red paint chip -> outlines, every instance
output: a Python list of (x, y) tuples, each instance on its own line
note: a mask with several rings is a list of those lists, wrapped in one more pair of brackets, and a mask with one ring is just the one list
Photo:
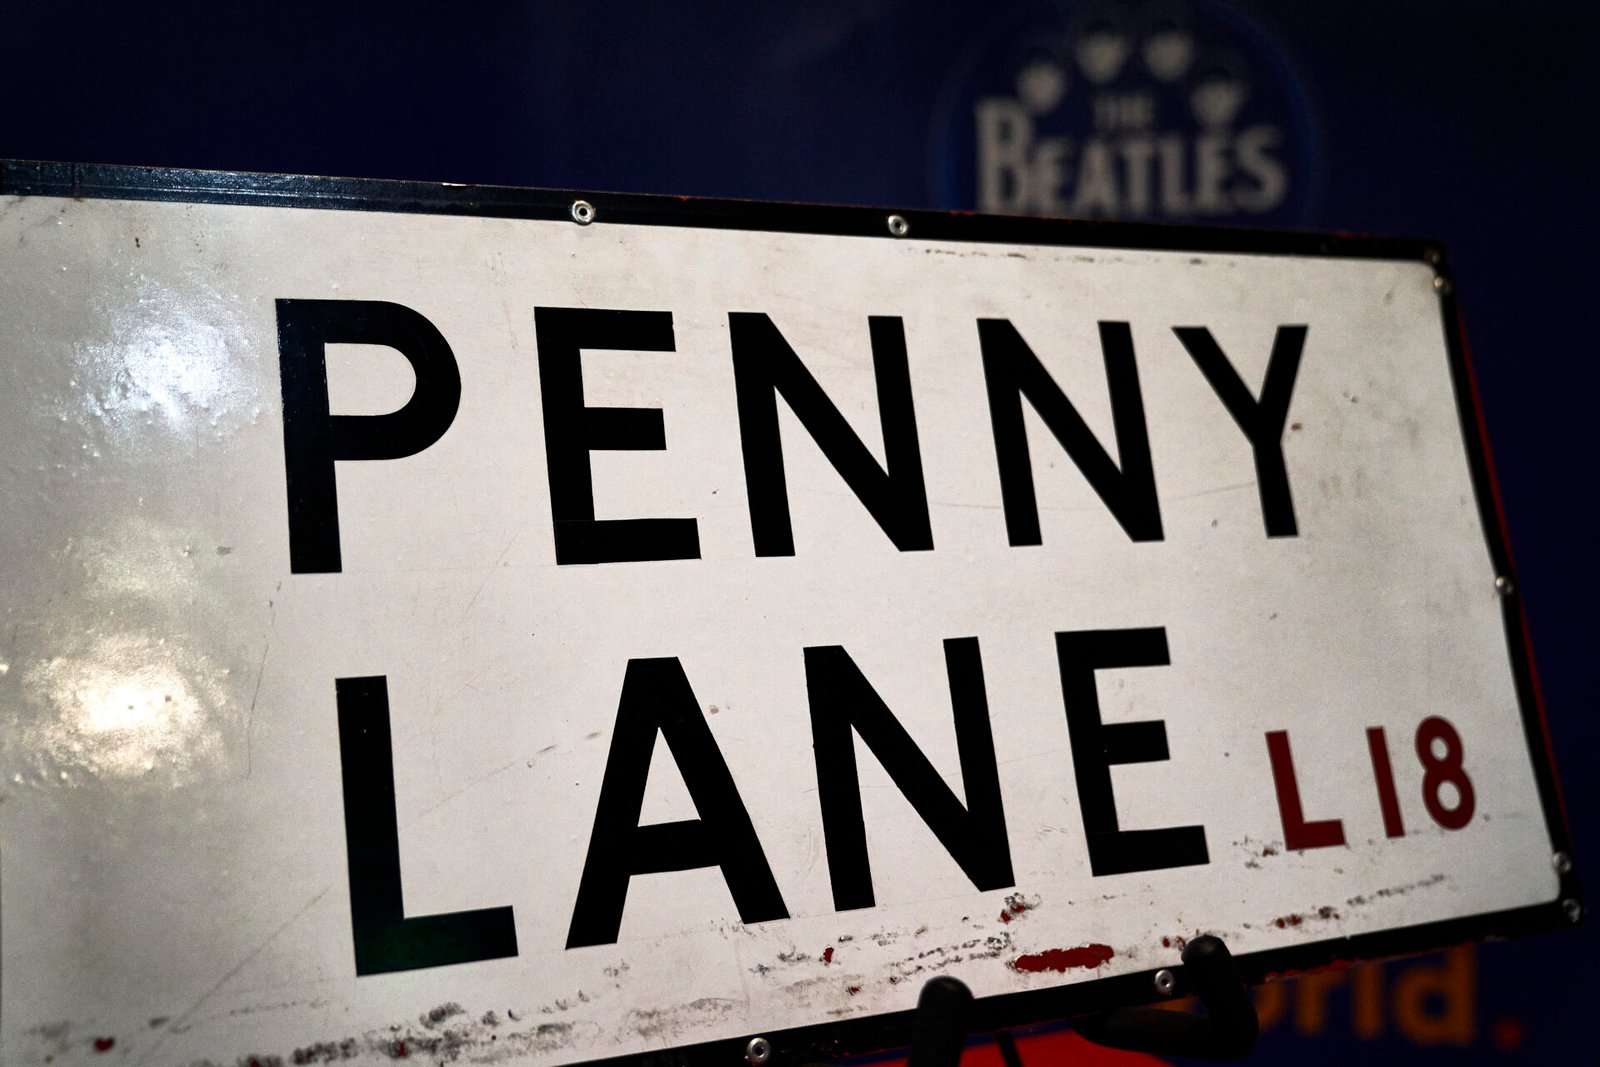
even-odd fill
[(113, 1048), (115, 1044), (115, 1037), (99, 1037), (94, 1040), (93, 1046), (96, 1052), (101, 1053), (107, 1052)]
[(1091, 944), (1071, 949), (1053, 949), (1040, 953), (1021, 956), (1009, 963), (1012, 969), (1023, 973), (1062, 972), (1074, 968), (1094, 969), (1113, 958), (1116, 952), (1109, 946), (1102, 944)]

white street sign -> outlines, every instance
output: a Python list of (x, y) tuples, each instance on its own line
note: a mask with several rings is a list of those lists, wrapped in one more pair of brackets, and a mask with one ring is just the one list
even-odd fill
[(280, 204), (229, 203), (249, 181), (166, 198), (106, 189), (0, 198), (0, 444), (0, 772), (0, 1057), (12, 1064), (443, 1060), (545, 1064), (707, 1044), (731, 1065), (750, 1036), (888, 1041), (929, 976), (955, 975), (1014, 1023), (1052, 1012), (1025, 992), (1153, 973), (1200, 932), (1221, 936), (1249, 974), (1552, 924), (1569, 892), (1551, 857), (1565, 846), (1505, 563), (1450, 316), (1422, 247), (1288, 238), (911, 216), (903, 238), (861, 212), (694, 205), (594, 196), (594, 224), (577, 225), (548, 193), (473, 212), (465, 190), (422, 190), (408, 210), (326, 210), (340, 186), (296, 185)]

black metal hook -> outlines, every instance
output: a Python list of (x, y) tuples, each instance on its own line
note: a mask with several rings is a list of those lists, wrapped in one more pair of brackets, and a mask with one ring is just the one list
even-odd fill
[[(1151, 1007), (1126, 1007), (1074, 1020), (1072, 1025), (1085, 1039), (1110, 1048), (1219, 1061), (1240, 1059), (1254, 1047), (1260, 1028), (1255, 1006), (1223, 940), (1207, 935), (1193, 939), (1181, 953), (1187, 979), (1207, 1011), (1204, 1017)], [(920, 994), (907, 1067), (958, 1067), (968, 1035), (973, 997), (967, 986), (953, 977), (940, 976), (927, 981)], [(1007, 1030), (995, 1034), (1006, 1067), (1023, 1067), (1013, 1039)]]
[(925, 983), (919, 997), (912, 1042), (907, 1060), (907, 1067), (958, 1067), (969, 1032), (969, 1018), (973, 997), (968, 987), (956, 978), (939, 975)]
[(1196, 938), (1183, 950), (1182, 957), (1191, 986), (1207, 1010), (1204, 1017), (1150, 1007), (1128, 1007), (1074, 1021), (1074, 1028), (1086, 1039), (1111, 1048), (1219, 1061), (1240, 1059), (1254, 1047), (1260, 1030), (1255, 1006), (1223, 940), (1209, 935)]

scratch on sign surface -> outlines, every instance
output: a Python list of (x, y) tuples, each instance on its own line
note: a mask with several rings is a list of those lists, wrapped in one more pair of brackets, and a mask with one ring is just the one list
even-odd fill
[(172, 1032), (181, 1031), (184, 1025), (207, 1000), (248, 965), (274, 940), (320, 901), (333, 886), (325, 887), (275, 929), (240, 961), (220, 978), (177, 1017), (169, 1030), (162, 1033), (138, 1062), (140, 1067), (150, 1061), (163, 1045), (167, 1036)]

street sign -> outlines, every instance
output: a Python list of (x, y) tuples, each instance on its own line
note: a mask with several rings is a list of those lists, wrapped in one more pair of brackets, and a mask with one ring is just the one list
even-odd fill
[(1154, 978), (1201, 932), (1221, 936), (1251, 976), (1567, 924), (1580, 906), (1448, 278), (1436, 247), (1419, 242), (60, 165), (8, 164), (0, 174), (3, 635), (0, 642), (0, 1046), (7, 1062), (261, 1063), (409, 1057), (541, 1064), (664, 1051), (732, 1065), (760, 1035), (780, 1061), (901, 1042), (921, 983), (944, 973), (969, 984), (989, 1025), (1159, 998)]

